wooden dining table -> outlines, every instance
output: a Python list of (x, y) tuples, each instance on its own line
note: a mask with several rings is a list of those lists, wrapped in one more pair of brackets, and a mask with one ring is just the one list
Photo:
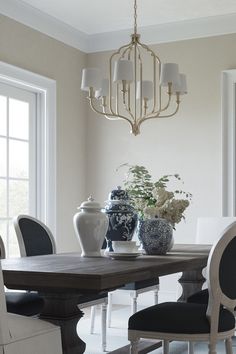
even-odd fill
[(61, 326), (63, 354), (77, 354), (84, 353), (86, 345), (77, 335), (76, 326), (83, 313), (77, 306), (80, 296), (88, 294), (98, 294), (107, 291), (117, 289), (127, 283), (149, 279), (175, 273), (182, 272), (182, 275), (179, 281), (183, 289), (183, 294), (179, 300), (183, 301), (191, 294), (196, 291), (201, 289), (204, 279), (202, 275), (202, 270), (206, 265), (210, 247), (209, 245), (180, 245), (175, 245), (171, 251), (165, 255), (144, 255), (132, 260), (114, 260), (108, 257), (88, 258), (84, 258), (76, 253), (65, 253), (40, 256), (5, 259), (1, 261), (5, 285), (10, 289), (16, 289), (37, 291), (45, 298), (45, 305), (39, 317)]

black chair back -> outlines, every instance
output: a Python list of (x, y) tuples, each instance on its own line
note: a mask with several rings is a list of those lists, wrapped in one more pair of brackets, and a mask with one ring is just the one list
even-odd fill
[(55, 253), (55, 244), (54, 239), (50, 231), (47, 226), (37, 219), (30, 216), (24, 215), (19, 215), (14, 221), (15, 228), (19, 243), (20, 248), (21, 256), (32, 256), (52, 254)]
[(235, 237), (230, 241), (228, 245), (224, 251), (220, 262), (219, 271), (219, 281), (221, 289), (224, 294), (231, 299), (236, 299), (236, 234)]

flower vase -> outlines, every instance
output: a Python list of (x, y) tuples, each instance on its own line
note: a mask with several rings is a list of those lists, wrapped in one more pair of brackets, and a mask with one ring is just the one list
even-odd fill
[(153, 218), (155, 219), (140, 220), (138, 227), (138, 236), (142, 244), (144, 250), (146, 254), (153, 255), (163, 255), (167, 253), (172, 248), (174, 243), (173, 234), (173, 228), (171, 224), (167, 220), (160, 218)]

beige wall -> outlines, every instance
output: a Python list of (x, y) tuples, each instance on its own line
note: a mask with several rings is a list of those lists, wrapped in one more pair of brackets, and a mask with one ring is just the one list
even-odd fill
[(236, 68), (235, 34), (163, 44), (152, 46), (163, 61), (171, 61), (178, 62), (181, 70), (187, 74), (189, 94), (183, 98), (179, 114), (170, 119), (146, 122), (141, 127), (141, 135), (136, 137), (130, 135), (128, 125), (123, 122), (111, 122), (101, 117), (96, 117), (87, 106), (84, 96), (80, 91), (81, 69), (85, 66), (99, 66), (106, 71), (109, 52), (86, 55), (79, 51), (4, 16), (0, 16), (0, 60), (56, 80), (57, 86), (57, 211), (58, 220), (57, 224), (59, 249), (68, 250), (77, 246), (72, 226), (72, 218), (77, 206), (87, 195), (91, 194), (103, 203), (111, 189), (122, 182), (125, 169), (115, 170), (119, 165), (125, 163), (145, 165), (156, 179), (164, 173), (179, 173), (185, 181), (184, 189), (193, 193), (193, 202), (186, 214), (186, 223), (177, 226), (175, 237), (177, 242), (193, 242), (197, 216), (220, 215), (221, 211), (221, 151), (220, 78), (222, 70)]
[[(146, 165), (155, 179), (164, 174), (179, 173), (185, 182), (183, 189), (193, 194), (193, 201), (186, 213), (186, 222), (182, 221), (176, 228), (174, 232), (175, 241), (182, 243), (194, 242), (197, 216), (221, 216), (221, 210), (221, 111), (221, 70), (236, 68), (236, 34), (216, 37), (190, 40), (152, 46), (163, 62), (179, 62), (180, 70), (187, 74), (189, 94), (183, 97), (179, 113), (175, 117), (163, 120), (150, 121), (142, 124), (140, 136), (135, 137), (129, 134), (129, 126), (124, 122), (111, 122), (102, 117), (98, 117), (89, 109), (88, 114), (88, 130), (87, 149), (88, 153), (87, 166), (87, 194), (91, 193), (101, 201), (106, 200), (109, 191), (117, 185), (121, 184), (124, 178), (125, 169), (115, 170), (120, 165), (125, 163)], [(160, 301), (173, 300), (179, 297), (180, 289), (176, 280), (176, 275), (161, 278)], [(97, 66), (101, 67), (105, 76), (110, 53), (96, 53), (88, 55), (88, 66)], [(152, 305), (152, 295), (149, 293), (141, 296), (139, 303), (143, 305)], [(120, 303), (129, 303), (129, 298), (122, 293), (114, 295), (114, 301)]]
[[(186, 223), (182, 222), (175, 232), (176, 242), (194, 242), (196, 222), (198, 216), (216, 216), (221, 214), (221, 121), (220, 104), (221, 100), (220, 83), (221, 70), (236, 68), (236, 34), (184, 41), (153, 46), (163, 62), (168, 61), (178, 62), (181, 70), (187, 74), (189, 94), (183, 98), (179, 114), (171, 119), (146, 122), (141, 126), (141, 135), (136, 137), (130, 135), (128, 125), (123, 122), (111, 122), (102, 117), (98, 117), (87, 108), (86, 100), (80, 90), (81, 70), (83, 66), (100, 66), (105, 73), (108, 63), (109, 52), (86, 55), (79, 51), (34, 30), (0, 15), (0, 60), (56, 80), (57, 84), (57, 236), (59, 250), (75, 250), (78, 246), (72, 226), (72, 217), (81, 201), (90, 194), (103, 203), (107, 198), (109, 191), (117, 185), (121, 184), (125, 173), (125, 169), (115, 170), (119, 165), (125, 163), (145, 165), (155, 178), (167, 173), (179, 173), (185, 182), (183, 188), (193, 194), (193, 202), (186, 214)], [(172, 294), (174, 289), (173, 282), (166, 282), (165, 287), (166, 294)]]
[(57, 86), (57, 131), (56, 135), (57, 139), (57, 241), (59, 250), (75, 250), (78, 246), (74, 233), (72, 222), (72, 216), (76, 212), (76, 208), (85, 197), (85, 142), (86, 120), (86, 107), (80, 90), (81, 72), (81, 68), (85, 66), (86, 55), (78, 50), (64, 44), (4, 16), (0, 16), (0, 61), (2, 61), (56, 80)]
[[(221, 87), (221, 70), (236, 68), (236, 34), (216, 37), (190, 40), (152, 46), (159, 55), (162, 61), (179, 62), (180, 70), (187, 74), (189, 94), (183, 97), (179, 114), (172, 118), (146, 122), (141, 126), (141, 135), (136, 137), (130, 135), (128, 125), (124, 122), (111, 122), (102, 117), (97, 117), (90, 110), (88, 118), (89, 124), (87, 146), (88, 151), (87, 170), (88, 180), (87, 193), (93, 193), (99, 200), (104, 201), (111, 189), (122, 182), (125, 170), (116, 171), (117, 166), (124, 163), (145, 165), (156, 179), (163, 174), (179, 173), (185, 182), (183, 188), (193, 194), (193, 202), (186, 214), (186, 222), (177, 225), (177, 229), (174, 233), (177, 242), (194, 242), (196, 222), (197, 216), (221, 216)], [(109, 52), (92, 54), (88, 56), (88, 66), (98, 66), (102, 68), (105, 74)]]

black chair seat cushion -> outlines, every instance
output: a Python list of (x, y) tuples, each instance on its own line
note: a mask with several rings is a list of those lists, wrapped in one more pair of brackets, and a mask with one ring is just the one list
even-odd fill
[[(176, 302), (167, 302), (155, 305), (140, 311), (131, 316), (129, 320), (129, 329), (134, 330), (148, 331), (170, 333), (181, 333), (186, 334), (209, 333), (210, 329), (210, 325), (206, 317), (207, 304), (186, 303)], [(235, 319), (233, 314), (229, 311), (225, 309), (221, 309), (219, 319), (219, 331), (221, 332), (230, 330), (235, 327)]]
[(191, 303), (208, 304), (209, 296), (208, 289), (205, 289), (195, 293), (187, 298), (187, 302)]
[(136, 281), (136, 282), (129, 283), (119, 289), (126, 290), (137, 290), (148, 287), (154, 286), (159, 284), (159, 278), (156, 278), (152, 279), (140, 281)]
[(38, 295), (38, 293), (28, 292), (20, 292), (9, 291), (5, 292), (7, 309), (8, 312), (16, 314), (28, 316), (32, 316), (36, 315), (40, 313), (44, 305), (44, 301), (43, 298)]
[(98, 295), (96, 294), (97, 295), (90, 294), (81, 296), (79, 299), (77, 303), (78, 305), (81, 304), (88, 302), (89, 302), (101, 299), (106, 298), (108, 297), (108, 293), (106, 292), (107, 293), (103, 293)]

